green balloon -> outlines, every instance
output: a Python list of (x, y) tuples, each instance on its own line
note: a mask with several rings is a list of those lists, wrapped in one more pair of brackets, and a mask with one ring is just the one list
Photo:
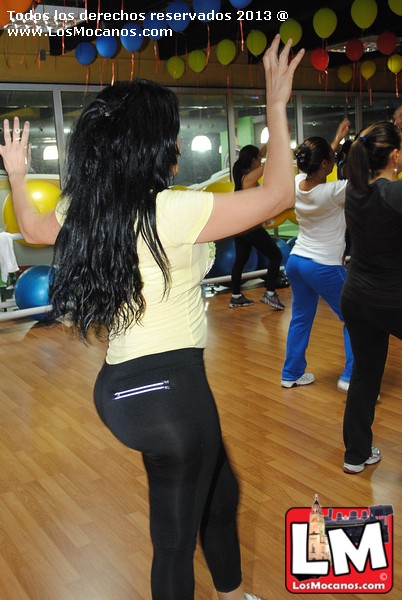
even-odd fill
[(194, 72), (199, 73), (205, 69), (206, 65), (206, 55), (204, 51), (200, 50), (194, 50), (189, 53), (188, 58), (188, 65)]
[(354, 1), (351, 7), (351, 13), (352, 19), (357, 26), (364, 30), (370, 27), (376, 19), (378, 10), (377, 4), (375, 0), (354, 0)]
[(174, 57), (169, 58), (167, 62), (167, 69), (169, 73), (173, 79), (179, 79), (184, 73), (185, 69), (185, 65), (184, 61), (181, 57), (177, 56), (172, 56)]
[(332, 9), (326, 8), (320, 8), (315, 14), (313, 18), (313, 27), (318, 36), (323, 39), (330, 37), (335, 30), (337, 26), (337, 18), (336, 14)]
[(263, 32), (256, 30), (251, 30), (246, 39), (246, 45), (248, 49), (252, 55), (257, 56), (261, 55), (264, 51), (267, 45), (267, 38)]
[(299, 22), (291, 18), (281, 24), (279, 31), (282, 42), (286, 44), (289, 39), (292, 38), (292, 46), (294, 46), (300, 41), (302, 34), (302, 28)]
[(234, 59), (237, 51), (235, 43), (231, 40), (225, 39), (219, 42), (217, 46), (217, 58), (219, 62), (223, 65), (227, 65), (231, 63)]

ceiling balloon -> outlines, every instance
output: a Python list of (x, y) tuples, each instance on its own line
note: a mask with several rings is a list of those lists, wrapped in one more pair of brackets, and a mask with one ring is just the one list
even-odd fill
[(378, 10), (377, 4), (375, 0), (354, 0), (354, 1), (351, 7), (351, 13), (352, 19), (356, 25), (362, 29), (366, 29), (370, 27), (374, 22), (377, 16)]
[(299, 22), (291, 18), (283, 22), (280, 26), (279, 31), (282, 42), (286, 44), (289, 39), (292, 39), (292, 47), (298, 44), (302, 36), (302, 28)]
[(219, 42), (216, 48), (217, 58), (220, 63), (225, 66), (231, 63), (235, 58), (237, 51), (236, 45), (232, 40), (228, 39), (224, 39)]
[(378, 50), (382, 53), (386, 55), (392, 54), (395, 50), (397, 46), (398, 40), (397, 36), (393, 32), (386, 31), (381, 34), (377, 37), (376, 43)]
[(338, 77), (341, 82), (345, 84), (352, 80), (353, 75), (353, 71), (351, 67), (347, 65), (344, 65), (338, 68)]
[(354, 62), (359, 60), (364, 53), (364, 48), (363, 44), (360, 39), (355, 38), (348, 41), (345, 48), (346, 55), (350, 60)]
[(246, 39), (246, 45), (249, 51), (253, 56), (257, 57), (263, 53), (267, 45), (267, 39), (266, 35), (262, 32), (258, 30), (251, 30)]
[(329, 54), (324, 48), (318, 48), (310, 52), (310, 62), (316, 69), (320, 71), (324, 71), (327, 69), (329, 62)]
[(326, 8), (320, 8), (315, 14), (313, 18), (313, 27), (318, 36), (323, 39), (330, 37), (335, 30), (337, 26), (337, 18), (336, 14), (332, 9)]

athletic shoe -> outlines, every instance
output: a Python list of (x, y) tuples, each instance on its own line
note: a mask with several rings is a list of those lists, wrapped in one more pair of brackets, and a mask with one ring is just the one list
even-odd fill
[(337, 383), (337, 387), (338, 391), (344, 392), (348, 392), (349, 386), (349, 381), (347, 381), (343, 379), (339, 379)]
[[(337, 383), (337, 387), (338, 391), (345, 392), (347, 393), (349, 389), (349, 381), (343, 380), (344, 379), (339, 379)], [(380, 394), (378, 394), (377, 399), (378, 402), (380, 399)]]
[(252, 306), (254, 303), (254, 301), (250, 299), (247, 299), (243, 294), (239, 294), (241, 295), (237, 298), (232, 295), (229, 305), (229, 307), (233, 308), (240, 307)]
[(364, 463), (356, 465), (344, 463), (343, 468), (344, 473), (353, 474), (359, 473), (363, 471), (365, 467), (365, 465), (369, 465), (377, 463), (381, 460), (381, 454), (380, 450), (376, 447), (372, 447), (370, 456)]
[(298, 386), (308, 385), (313, 383), (315, 380), (314, 374), (310, 373), (304, 373), (303, 375), (296, 380), (289, 381), (287, 380), (282, 380), (281, 382), (281, 386), (286, 388), (290, 388)]
[(285, 307), (281, 302), (278, 296), (275, 292), (271, 295), (268, 294), (268, 292), (264, 292), (260, 300), (261, 302), (271, 306), (272, 307), (276, 310), (283, 310), (286, 308)]
[(245, 593), (244, 595), (244, 599), (247, 600), (262, 600), (261, 598), (253, 594), (249, 593)]

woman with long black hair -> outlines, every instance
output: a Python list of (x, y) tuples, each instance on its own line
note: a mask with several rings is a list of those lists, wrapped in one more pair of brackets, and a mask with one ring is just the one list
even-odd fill
[(101, 419), (120, 441), (142, 453), (149, 482), (150, 526), (154, 552), (151, 580), (153, 600), (191, 600), (194, 596), (193, 557), (198, 531), (206, 560), (220, 600), (257, 599), (243, 590), (236, 522), (238, 487), (225, 453), (216, 406), (205, 375), (203, 355), (206, 339), (206, 326), (200, 284), (211, 262), (209, 241), (232, 236), (280, 213), (293, 203), (293, 168), (290, 154), (286, 110), (294, 72), (303, 54), (303, 50), (288, 63), (291, 39), (278, 57), (278, 35), (263, 59), (266, 76), (268, 126), (275, 151), (266, 164), (263, 186), (230, 194), (217, 194), (168, 190), (169, 181), (177, 168), (179, 123), (178, 100), (172, 91), (150, 81), (136, 80), (107, 87), (85, 108), (76, 123), (70, 139), (63, 198), (54, 211), (40, 215), (26, 194), (24, 180), (29, 160), (29, 123), (21, 131), (17, 117), (11, 133), (7, 119), (4, 123), (5, 144), (0, 149), (11, 185), (14, 207), (21, 232), (28, 242), (55, 244), (55, 263), (57, 267), (50, 293), (54, 317), (67, 316), (84, 341), (91, 331), (100, 336), (107, 332), (108, 344), (106, 359), (95, 384), (95, 403)]
[[(279, 274), (282, 257), (282, 253), (274, 241), (262, 225), (261, 225), (234, 237), (235, 251), (235, 260), (231, 271), (232, 294), (229, 304), (231, 308), (250, 306), (254, 304), (253, 300), (246, 298), (241, 291), (241, 281), (243, 270), (249, 258), (253, 247), (269, 260), (265, 283), (266, 289), (261, 297), (261, 301), (277, 310), (281, 310), (285, 308), (276, 292), (276, 285)], [(263, 176), (264, 168), (261, 161), (266, 152), (266, 144), (260, 148), (253, 145), (247, 145), (240, 150), (238, 158), (233, 167), (233, 179), (235, 186), (235, 191), (253, 188), (259, 185), (259, 180)]]
[(373, 437), (372, 426), (374, 421), (376, 401), (379, 393), (387, 357), (390, 334), (402, 340), (402, 181), (395, 181), (402, 170), (402, 151), (401, 136), (397, 128), (390, 122), (380, 122), (365, 128), (353, 143), (348, 153), (349, 183), (346, 189), (345, 214), (353, 251), (341, 299), (341, 308), (350, 336), (355, 359), (348, 391), (343, 430), (345, 453), (344, 472), (352, 474), (362, 472), (366, 465), (376, 464), (381, 458), (380, 450), (372, 444)]

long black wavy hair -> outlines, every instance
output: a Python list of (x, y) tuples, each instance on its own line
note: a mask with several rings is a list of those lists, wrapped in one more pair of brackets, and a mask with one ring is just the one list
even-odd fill
[(369, 190), (369, 180), (377, 175), (379, 171), (383, 169), (387, 166), (390, 154), (395, 149), (400, 149), (401, 145), (401, 137), (399, 132), (394, 124), (386, 121), (373, 124), (361, 131), (353, 143), (348, 153), (349, 179), (350, 183), (360, 195), (365, 195)]
[(331, 146), (326, 139), (318, 136), (313, 136), (303, 141), (298, 147), (295, 152), (295, 155), (297, 162), (298, 169), (308, 175), (312, 174), (319, 170), (323, 160), (330, 160), (333, 153)]
[(138, 239), (142, 236), (163, 275), (164, 287), (162, 294), (168, 293), (170, 282), (169, 263), (156, 229), (156, 195), (167, 188), (179, 155), (177, 140), (180, 124), (177, 98), (172, 91), (151, 81), (137, 79), (132, 82), (119, 82), (105, 88), (83, 111), (74, 126), (69, 143), (66, 164), (66, 176), (62, 192), (69, 202), (65, 220), (55, 244), (54, 262), (56, 266), (55, 275), (50, 287), (50, 301), (53, 305), (52, 318), (68, 315), (82, 339), (86, 339), (90, 329), (100, 338), (107, 329), (109, 335), (114, 336), (122, 333), (134, 322), (140, 321), (146, 307), (137, 248)]
[(240, 150), (238, 158), (233, 165), (233, 179), (235, 186), (235, 191), (242, 190), (242, 179), (245, 174), (250, 170), (253, 159), (258, 158), (260, 151), (258, 147), (250, 144), (245, 146)]

